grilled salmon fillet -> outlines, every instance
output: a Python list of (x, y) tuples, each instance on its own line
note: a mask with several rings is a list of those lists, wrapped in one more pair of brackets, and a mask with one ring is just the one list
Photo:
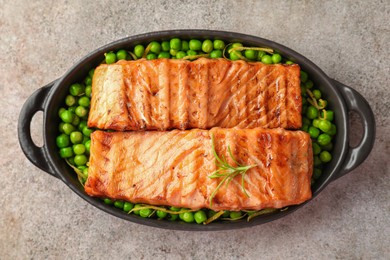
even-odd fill
[(234, 127), (245, 128), (254, 128), (258, 127), (273, 128), (299, 129), (301, 125), (301, 106), (300, 69), (298, 65), (266, 65), (258, 62), (232, 61), (221, 59), (211, 59), (201, 58), (194, 61), (167, 59), (124, 61), (120, 61), (114, 64), (102, 64), (96, 69), (93, 77), (91, 107), (88, 122), (89, 127), (122, 131), (129, 130), (149, 130), (190, 129), (194, 128), (207, 129), (214, 127), (230, 128)]
[[(209, 130), (194, 129), (185, 131), (175, 130), (166, 132), (154, 131), (113, 132), (95, 131), (92, 136), (89, 173), (85, 188), (86, 193), (92, 196), (104, 197), (154, 205), (166, 205), (193, 209), (208, 208), (215, 210), (259, 210), (265, 208), (280, 208), (290, 205), (299, 204), (311, 198), (311, 180), (313, 159), (310, 135), (302, 131), (290, 131), (279, 128), (275, 129), (243, 129), (233, 128), (229, 129), (213, 128)], [(225, 157), (229, 164), (236, 165), (233, 159), (228, 155), (229, 146), (236, 161), (243, 165), (256, 165), (247, 171), (244, 180), (244, 185), (247, 196), (242, 188), (241, 175), (237, 176), (227, 185), (222, 185), (210, 203), (210, 198), (222, 178), (209, 178), (217, 168), (212, 148), (212, 136), (216, 152), (221, 158)]]

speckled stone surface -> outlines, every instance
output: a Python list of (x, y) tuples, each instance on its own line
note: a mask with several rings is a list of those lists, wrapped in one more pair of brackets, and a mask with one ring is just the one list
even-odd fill
[[(336, 259), (390, 259), (390, 173), (389, 169), (390, 145), (390, 59), (390, 1), (205, 1), (201, 0), (183, 1), (82, 1), (70, 0), (48, 1), (0, 0), (0, 81), (1, 97), (0, 122), (1, 126), (0, 187), (0, 259), (170, 259)], [(59, 180), (48, 175), (31, 164), (22, 153), (17, 138), (17, 118), (22, 105), (35, 90), (62, 75), (76, 62), (89, 52), (102, 45), (123, 37), (146, 32), (181, 28), (218, 29), (246, 33), (274, 40), (300, 52), (319, 66), (330, 76), (356, 89), (367, 99), (375, 113), (377, 125), (377, 137), (373, 151), (360, 167), (329, 185), (309, 204), (284, 218), (264, 225), (234, 231), (196, 232), (171, 231), (133, 224), (107, 214), (86, 203)], [(41, 144), (42, 114), (38, 113), (32, 123), (32, 134), (37, 143)], [(352, 115), (352, 142), (357, 143), (361, 130), (358, 117)]]

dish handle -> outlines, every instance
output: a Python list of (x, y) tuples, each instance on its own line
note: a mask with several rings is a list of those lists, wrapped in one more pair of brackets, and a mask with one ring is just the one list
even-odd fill
[(44, 150), (44, 146), (40, 147), (35, 144), (32, 139), (31, 135), (31, 131), (30, 127), (33, 116), (39, 111), (44, 111), (44, 105), (52, 86), (54, 85), (55, 81), (54, 81), (35, 91), (26, 101), (21, 109), (20, 114), (18, 121), (18, 137), (21, 148), (27, 158), (36, 166), (42, 170), (50, 174), (55, 177), (59, 178), (54, 172), (48, 163), (48, 161), (46, 158)]
[(339, 174), (335, 175), (335, 179), (340, 177), (351, 171), (361, 164), (367, 158), (371, 151), (374, 145), (376, 128), (374, 116), (373, 112), (369, 104), (365, 98), (359, 93), (355, 90), (335, 80), (333, 81), (340, 91), (346, 102), (347, 107), (349, 111), (353, 111), (359, 114), (363, 127), (363, 135), (361, 139), (359, 144), (355, 147), (350, 146), (345, 160)]

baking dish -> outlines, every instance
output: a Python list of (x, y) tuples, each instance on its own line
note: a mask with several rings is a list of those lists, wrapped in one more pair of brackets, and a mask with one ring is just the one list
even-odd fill
[[(314, 83), (321, 91), (325, 99), (329, 100), (329, 106), (335, 113), (335, 123), (338, 131), (334, 142), (333, 159), (326, 167), (321, 176), (312, 186), (313, 198), (319, 194), (328, 184), (359, 166), (367, 157), (372, 149), (375, 138), (375, 121), (373, 113), (367, 101), (357, 92), (352, 88), (330, 78), (312, 62), (300, 54), (278, 43), (258, 37), (231, 32), (203, 30), (173, 30), (167, 31), (154, 32), (128, 37), (108, 44), (88, 54), (67, 71), (64, 76), (35, 91), (27, 100), (21, 110), (18, 125), (18, 132), (20, 145), (27, 158), (35, 165), (44, 171), (61, 180), (76, 193), (91, 204), (108, 213), (132, 222), (161, 228), (183, 230), (221, 230), (241, 228), (262, 224), (285, 216), (300, 208), (311, 201), (295, 206), (291, 206), (286, 210), (260, 216), (248, 222), (244, 220), (233, 222), (217, 222), (206, 225), (200, 225), (154, 219), (142, 218), (133, 214), (128, 214), (118, 209), (104, 203), (99, 199), (88, 196), (79, 182), (75, 173), (59, 155), (55, 140), (58, 133), (58, 127), (60, 120), (58, 116), (58, 110), (62, 106), (70, 85), (81, 80), (90, 70), (100, 64), (104, 57), (104, 53), (114, 50), (133, 48), (136, 44), (144, 44), (154, 40), (159, 41), (177, 37), (183, 39), (219, 39), (229, 42), (240, 42), (247, 46), (255, 46), (268, 47), (278, 51), (285, 57), (299, 64), (302, 70), (306, 71)], [(359, 114), (363, 127), (363, 135), (359, 144), (355, 147), (349, 147), (349, 111), (354, 111)], [(30, 130), (30, 124), (33, 117), (39, 111), (43, 111), (43, 147), (36, 146), (32, 140)]]

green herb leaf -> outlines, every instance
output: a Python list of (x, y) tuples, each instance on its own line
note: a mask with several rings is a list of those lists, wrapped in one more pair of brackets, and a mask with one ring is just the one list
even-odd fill
[(234, 162), (238, 166), (233, 166), (228, 163), (226, 159), (222, 154), (221, 158), (217, 153), (215, 149), (214, 140), (214, 135), (211, 136), (212, 146), (212, 152), (215, 158), (215, 162), (218, 169), (211, 174), (208, 178), (223, 178), (218, 184), (216, 188), (213, 192), (210, 197), (210, 209), (212, 206), (212, 201), (218, 191), (225, 182), (228, 187), (229, 184), (236, 176), (241, 175), (241, 182), (242, 190), (247, 197), (249, 197), (246, 191), (245, 186), (245, 175), (247, 171), (258, 165), (248, 165), (248, 166), (240, 164), (234, 157), (231, 151), (230, 146), (228, 146), (228, 151), (229, 155)]

